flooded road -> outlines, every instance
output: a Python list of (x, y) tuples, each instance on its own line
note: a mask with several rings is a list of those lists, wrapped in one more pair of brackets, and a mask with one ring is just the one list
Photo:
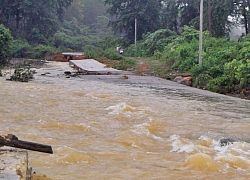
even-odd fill
[[(131, 76), (126, 80), (122, 79), (118, 76), (84, 76), (73, 78), (65, 78), (62, 70), (52, 67), (40, 71), (55, 71), (56, 75), (48, 75), (42, 76), (37, 72), (36, 79), (28, 83), (10, 82), (0, 77), (1, 91), (0, 112), (1, 134), (15, 134), (19, 139), (51, 145), (55, 154), (46, 154), (29, 151), (29, 164), (37, 174), (45, 174), (51, 178), (68, 180), (93, 179), (103, 180), (118, 179), (139, 179), (143, 180), (150, 179), (160, 180), (193, 179), (250, 179), (250, 102), (188, 87), (155, 77)], [(229, 137), (238, 141), (228, 146), (221, 147), (218, 140), (224, 137)]]

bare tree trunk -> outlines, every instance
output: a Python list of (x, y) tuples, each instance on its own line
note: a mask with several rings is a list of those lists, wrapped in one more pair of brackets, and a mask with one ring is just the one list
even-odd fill
[(212, 11), (211, 4), (211, 0), (208, 0), (208, 27), (210, 36), (212, 37), (213, 34), (212, 29)]
[(203, 31), (203, 0), (200, 0), (200, 26), (199, 41), (199, 65), (202, 65), (202, 51), (203, 37), (202, 35)]
[[(247, 14), (246, 18), (247, 20), (247, 24), (248, 30), (249, 32), (250, 22), (250, 16), (248, 11), (245, 13)], [(250, 0), (246, 0), (246, 5), (249, 10), (250, 7)], [(250, 32), (245, 33), (247, 34)]]
[(243, 0), (243, 10), (242, 15), (244, 19), (244, 23), (246, 34), (250, 33), (249, 32), (248, 27), (248, 21), (246, 7), (246, 0)]

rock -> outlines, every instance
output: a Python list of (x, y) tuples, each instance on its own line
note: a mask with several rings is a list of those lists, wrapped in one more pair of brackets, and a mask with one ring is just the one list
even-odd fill
[(224, 146), (232, 144), (235, 142), (236, 142), (236, 141), (230, 138), (221, 138), (219, 141), (221, 146)]
[(129, 78), (127, 77), (129, 76), (123, 75), (125, 76), (120, 77), (120, 79), (124, 79), (124, 80)]
[(175, 77), (173, 81), (175, 82), (179, 82), (183, 80), (183, 77), (182, 76), (179, 76)]
[(114, 75), (114, 73), (110, 72), (108, 72), (107, 75)]
[(184, 76), (186, 77), (182, 76), (178, 76), (174, 78), (176, 79), (172, 80), (175, 82), (189, 86), (193, 85), (192, 84), (192, 77), (190, 76)]
[(71, 75), (71, 72), (69, 71), (65, 71), (64, 74), (67, 75)]
[(22, 180), (24, 180), (28, 179), (28, 155), (27, 151), (23, 151), (17, 150), (19, 151), (13, 150), (7, 150), (1, 149), (0, 152), (0, 179)]
[(242, 93), (245, 97), (249, 97), (250, 93), (250, 90), (244, 89), (243, 88)]
[(46, 72), (41, 74), (43, 76), (44, 76), (48, 74), (52, 74), (50, 72)]

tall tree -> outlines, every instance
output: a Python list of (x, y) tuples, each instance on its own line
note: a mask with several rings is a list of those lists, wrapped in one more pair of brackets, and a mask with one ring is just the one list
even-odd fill
[(169, 29), (175, 32), (179, 32), (179, 6), (176, 0), (164, 0), (166, 1), (162, 1), (163, 7), (162, 6), (161, 16), (161, 20), (164, 28)]
[[(228, 23), (228, 16), (232, 13), (233, 7), (233, 0), (205, 0), (204, 3), (204, 28), (205, 30), (209, 30), (211, 36), (217, 37), (221, 37), (225, 35), (227, 28), (226, 30)], [(200, 0), (164, 0), (165, 7), (169, 7), (167, 12), (172, 19), (169, 19), (169, 21), (173, 21), (174, 18), (176, 23), (177, 21), (177, 29), (185, 25), (191, 25), (195, 27), (197, 30), (199, 27), (199, 8)]]
[(22, 37), (38, 43), (37, 40), (44, 40), (53, 34), (56, 30), (56, 23), (57, 19), (62, 19), (65, 9), (70, 5), (73, 0), (51, 0), (47, 1), (41, 0), (17, 0), (13, 1), (5, 0), (0, 0), (0, 23), (2, 23), (11, 30), (12, 33), (15, 38)]
[(162, 26), (161, 22), (160, 13), (162, 6), (161, 0), (126, 0), (128, 1), (120, 0), (104, 0), (104, 4), (109, 6), (108, 10), (106, 11), (112, 16), (114, 16), (114, 18), (110, 23), (111, 26), (115, 32), (119, 32), (124, 34), (131, 42), (134, 40), (135, 34), (135, 19), (137, 19), (137, 35), (138, 39), (141, 39), (143, 34), (147, 33), (148, 32), (153, 32), (156, 30), (161, 28)]
[(249, 34), (250, 30), (249, 32), (250, 24), (250, 0), (235, 0), (233, 1), (234, 9), (232, 16), (237, 20), (238, 23), (239, 21), (241, 25), (242, 23), (245, 29), (245, 33), (248, 34)]
[(99, 16), (102, 16), (106, 14), (107, 9), (108, 8), (104, 6), (103, 3), (104, 0), (84, 0), (84, 4), (83, 13), (84, 17), (83, 22), (85, 25), (91, 26), (92, 24), (97, 23), (97, 19), (95, 19)]
[(210, 36), (212, 36), (213, 32), (212, 27), (212, 13), (211, 0), (207, 0), (207, 10), (208, 14), (207, 12), (208, 20), (208, 28)]
[(10, 45), (12, 41), (12, 37), (10, 33), (9, 29), (8, 29), (2, 24), (0, 24), (0, 66), (6, 64), (8, 59), (10, 55)]
[[(233, 10), (233, 1), (231, 0), (211, 0), (211, 23), (212, 21), (211, 26), (212, 33), (211, 31), (212, 36), (217, 37), (222, 37), (226, 35), (224, 34), (228, 32), (230, 27), (230, 23), (228, 20), (228, 16), (232, 14)], [(207, 10), (206, 13), (207, 15)]]

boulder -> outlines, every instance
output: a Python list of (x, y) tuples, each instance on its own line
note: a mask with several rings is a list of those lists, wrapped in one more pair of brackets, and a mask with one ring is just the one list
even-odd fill
[(176, 78), (172, 81), (185, 85), (190, 86), (192, 85), (192, 77), (190, 76), (179, 76), (175, 77)]
[(235, 139), (227, 138), (223, 138), (219, 139), (219, 142), (221, 146), (224, 146), (232, 144), (237, 141), (233, 140)]

